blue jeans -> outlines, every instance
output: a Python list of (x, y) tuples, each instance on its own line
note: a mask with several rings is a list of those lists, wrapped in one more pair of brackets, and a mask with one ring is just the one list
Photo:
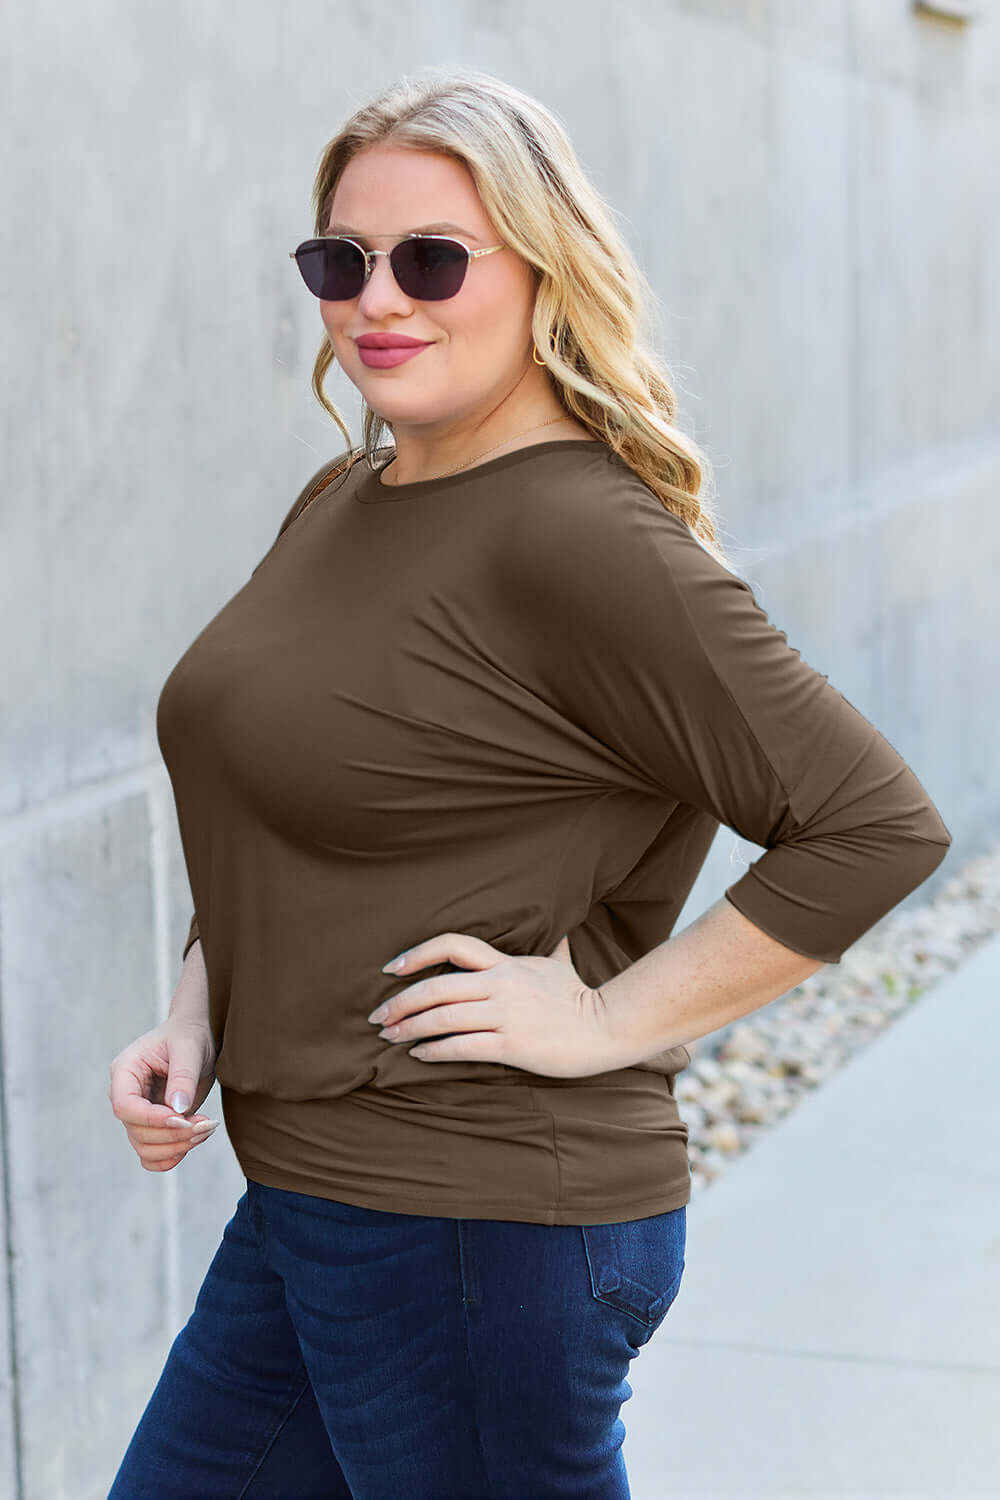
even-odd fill
[(633, 1393), (626, 1376), (631, 1361), (659, 1327), (680, 1288), (686, 1236), (686, 1207), (627, 1222), (577, 1226), (423, 1216), (371, 1209), (249, 1182), (228, 1223), (186, 1325), (179, 1331), (112, 1485), (108, 1500), (516, 1500), (628, 1500), (630, 1492), (621, 1446), (626, 1432), (618, 1410)]

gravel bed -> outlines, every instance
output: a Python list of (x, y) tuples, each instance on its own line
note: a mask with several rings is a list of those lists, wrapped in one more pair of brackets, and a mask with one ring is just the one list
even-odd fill
[(946, 973), (955, 969), (984, 941), (1000, 930), (1000, 845), (968, 862), (928, 904), (894, 912), (846, 952), (839, 965), (826, 965), (781, 998), (690, 1044), (692, 1063), (675, 1079), (679, 1113), (690, 1129), (688, 1145), (693, 1195), (704, 1189), (763, 1132), (787, 1115), (805, 1093), (814, 1089), (878, 1035)]

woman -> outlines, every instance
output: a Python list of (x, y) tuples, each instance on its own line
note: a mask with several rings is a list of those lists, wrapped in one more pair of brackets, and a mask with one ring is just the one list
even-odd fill
[[(349, 439), (321, 384), (335, 357), (365, 399), (364, 442), (311, 477), (249, 581), (204, 629), (164, 683), (156, 723), (174, 791), (196, 912), (170, 1017), (115, 1059), (109, 1096), (145, 1168), (169, 1171), (206, 1137), (190, 1126), (215, 1077), (246, 1187), (122, 1463), (110, 1500), (147, 1495), (440, 1499), (456, 1496), (619, 1500), (629, 1494), (622, 1448), (628, 1365), (661, 1324), (680, 1287), (691, 1177), (673, 1080), (691, 1058), (684, 1044), (776, 998), (841, 953), (939, 865), (951, 838), (916, 777), (877, 730), (787, 643), (722, 556), (703, 499), (700, 455), (674, 426), (674, 391), (639, 337), (643, 284), (633, 258), (551, 113), (492, 76), (460, 70), (402, 83), (356, 113), (325, 150), (314, 189), (315, 234), (293, 253), (326, 327), (313, 390)], [(722, 822), (767, 851), (682, 935), (669, 934)]]

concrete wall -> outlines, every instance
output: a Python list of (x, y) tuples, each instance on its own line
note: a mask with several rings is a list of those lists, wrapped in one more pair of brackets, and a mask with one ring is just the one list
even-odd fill
[[(663, 304), (663, 344), (681, 392), (680, 419), (715, 459), (726, 540), (793, 644), (883, 730), (921, 777), (954, 835), (953, 868), (1000, 827), (1000, 779), (992, 772), (1000, 699), (991, 640), (1000, 534), (1000, 214), (996, 184), (999, 28), (994, 6), (964, 28), (916, 15), (905, 0), (634, 0), (609, 8), (601, 0), (300, 4), (10, 0), (0, 15), (5, 183), (0, 217), (4, 455), (0, 814), (0, 1055), (4, 1271), (0, 1284), (0, 1494), (15, 1500), (96, 1500), (104, 1493), (243, 1185), (223, 1130), (173, 1174), (143, 1173), (105, 1097), (111, 1057), (167, 1011), (190, 905), (170, 792), (152, 730), (156, 696), (169, 669), (203, 624), (246, 579), (300, 485), (341, 442), (307, 387), (322, 324), (286, 252), (311, 231), (308, 196), (321, 147), (350, 109), (392, 78), (430, 63), (473, 63), (538, 94), (566, 120), (583, 161), (619, 211)], [(689, 904), (685, 924), (737, 874), (735, 837), (723, 830)], [(353, 387), (330, 383), (359, 436)]]

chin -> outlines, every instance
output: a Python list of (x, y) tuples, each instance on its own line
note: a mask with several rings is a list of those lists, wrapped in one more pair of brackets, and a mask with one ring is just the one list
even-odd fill
[(374, 401), (365, 396), (366, 403), (387, 425), (392, 431), (397, 423), (408, 427), (437, 426), (448, 421), (452, 413), (450, 408), (439, 411), (419, 406), (415, 403), (406, 407), (401, 400), (391, 401), (385, 399), (385, 393), (376, 391)]

